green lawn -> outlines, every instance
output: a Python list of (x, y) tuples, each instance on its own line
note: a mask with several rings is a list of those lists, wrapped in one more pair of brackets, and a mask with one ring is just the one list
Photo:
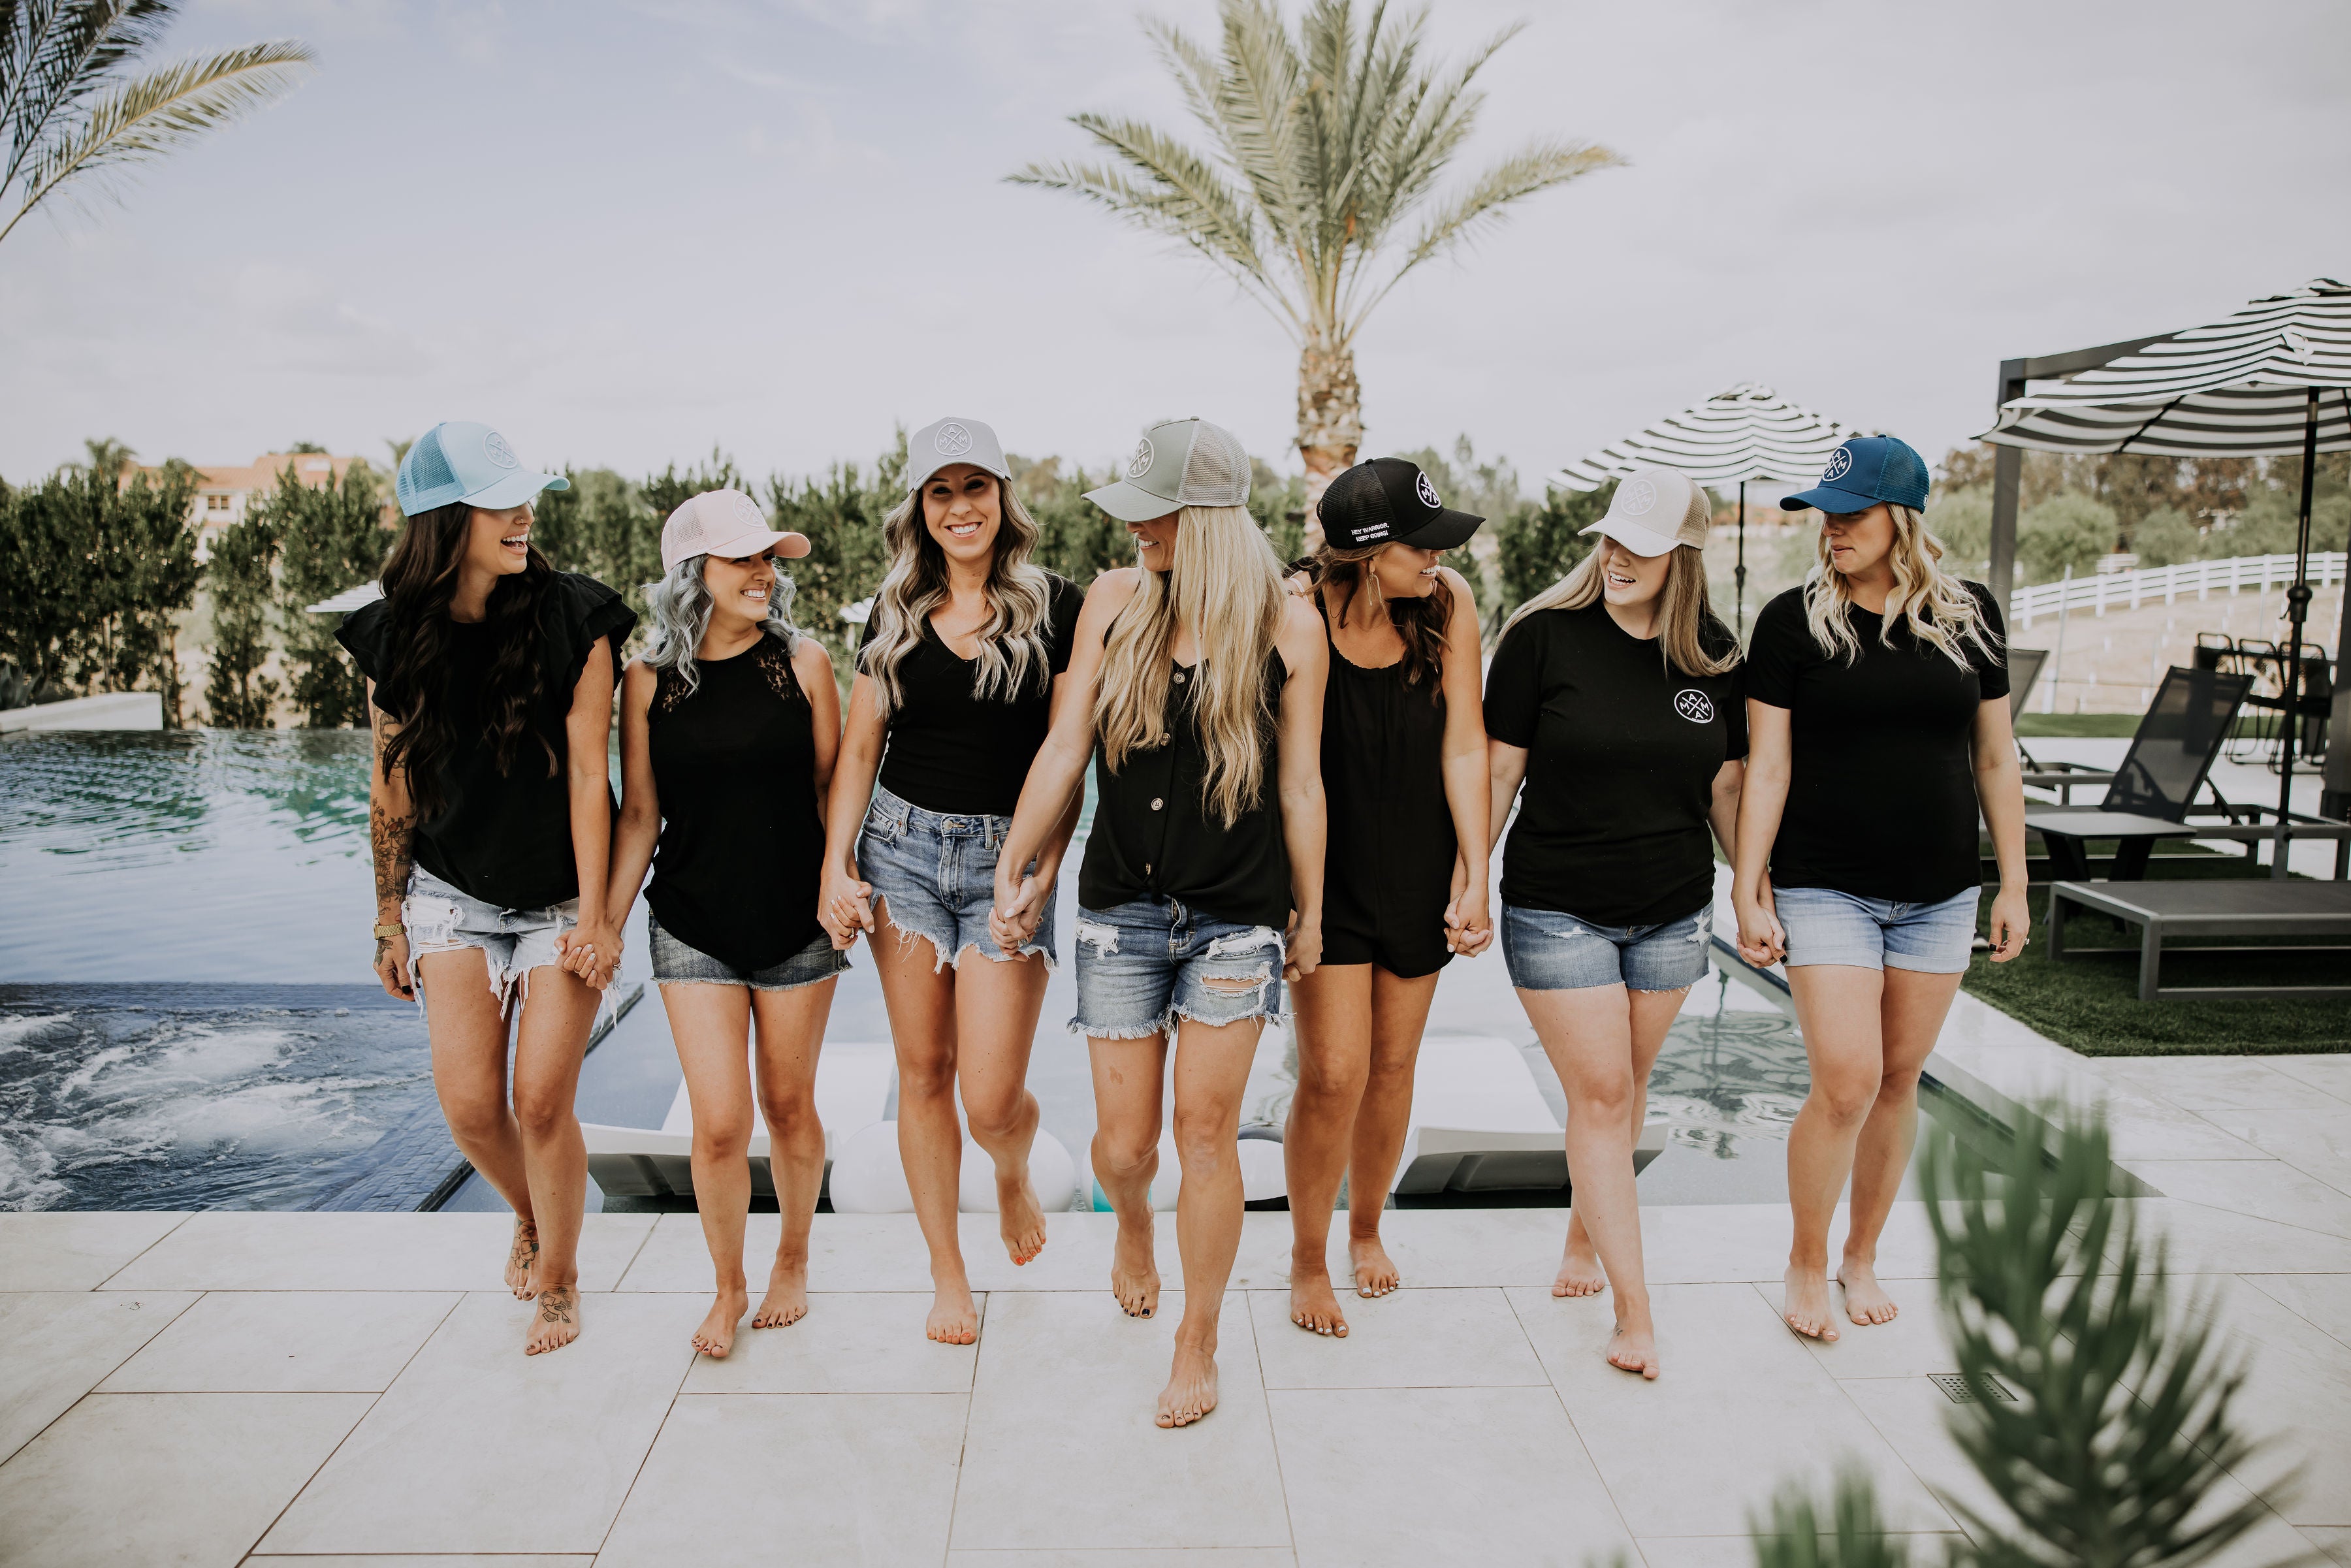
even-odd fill
[(2043, 714), (2029, 712), (2015, 716), (2014, 731), (2021, 737), (2128, 737), (2134, 735), (2142, 716), (2136, 714)]

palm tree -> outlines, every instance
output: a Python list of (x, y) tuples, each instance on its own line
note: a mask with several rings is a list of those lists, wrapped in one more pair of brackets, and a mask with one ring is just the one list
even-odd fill
[(1113, 161), (1028, 165), (1009, 181), (1068, 192), (1100, 204), (1137, 226), (1188, 245), (1276, 317), (1300, 347), (1297, 444), (1306, 464), (1310, 507), (1333, 475), (1354, 461), (1363, 428), (1353, 345), (1368, 316), (1405, 275), (1496, 224), (1514, 202), (1625, 160), (1594, 142), (1540, 140), (1440, 197), (1437, 183), (1472, 131), (1484, 97), (1470, 83), (1519, 27), (1507, 27), (1453, 68), (1425, 58), (1424, 13), (1391, 17), (1384, 0), (1375, 0), (1362, 27), (1352, 0), (1311, 0), (1294, 37), (1273, 0), (1219, 0), (1223, 47), (1217, 56), (1166, 22), (1146, 21), (1144, 27), (1211, 143), (1205, 152), (1141, 121), (1089, 112), (1070, 117)]
[(311, 57), (304, 45), (289, 40), (267, 41), (172, 64), (124, 79), (134, 63), (160, 41), (182, 0), (0, 0), (0, 242), (39, 204), (73, 182), (156, 158), (284, 94)]

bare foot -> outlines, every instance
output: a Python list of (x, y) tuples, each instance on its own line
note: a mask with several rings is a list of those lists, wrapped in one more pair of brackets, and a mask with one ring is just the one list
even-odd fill
[(1848, 1259), (1842, 1263), (1837, 1275), (1838, 1281), (1844, 1288), (1846, 1313), (1855, 1323), (1865, 1326), (1881, 1324), (1891, 1321), (1898, 1314), (1898, 1306), (1879, 1284), (1871, 1264), (1857, 1262)]
[(574, 1340), (580, 1333), (580, 1300), (576, 1285), (543, 1286), (536, 1290), (537, 1307), (526, 1343), (526, 1354), (537, 1354), (550, 1352)]
[(1155, 1423), (1165, 1429), (1196, 1423), (1215, 1408), (1217, 1398), (1217, 1375), (1213, 1355), (1207, 1351), (1188, 1348), (1178, 1343), (1176, 1352), (1169, 1382), (1159, 1397)]
[(1399, 1271), (1377, 1237), (1366, 1239), (1350, 1239), (1349, 1250), (1359, 1296), (1368, 1298), (1382, 1296), (1398, 1288), (1400, 1281)]
[(1155, 1312), (1161, 1284), (1154, 1256), (1152, 1220), (1146, 1219), (1139, 1236), (1132, 1236), (1123, 1218), (1118, 1226), (1111, 1279), (1113, 1293), (1129, 1316), (1149, 1318)]
[(517, 1300), (529, 1300), (534, 1289), (530, 1276), (540, 1249), (535, 1222), (519, 1217), (516, 1219), (504, 1276), (505, 1281)]
[(1590, 1241), (1573, 1225), (1566, 1242), (1560, 1270), (1552, 1286), (1552, 1294), (1558, 1298), (1582, 1297), (1598, 1293), (1606, 1288), (1607, 1281)]
[(1645, 1312), (1635, 1319), (1620, 1318), (1606, 1348), (1606, 1358), (1610, 1364), (1629, 1372), (1638, 1372), (1645, 1379), (1655, 1380), (1660, 1374), (1661, 1364), (1656, 1352), (1653, 1324)]
[(1000, 1171), (997, 1181), (1001, 1235), (1011, 1260), (1017, 1267), (1033, 1260), (1041, 1250), (1047, 1240), (1046, 1220), (1024, 1165), (1008, 1185)]
[(693, 1336), (694, 1348), (699, 1353), (716, 1359), (724, 1359), (730, 1354), (736, 1337), (737, 1326), (748, 1304), (747, 1291), (737, 1287), (720, 1291), (716, 1294), (712, 1307)]
[(768, 1289), (752, 1322), (754, 1330), (789, 1325), (805, 1315), (808, 1310), (806, 1283), (807, 1267), (805, 1260), (791, 1265), (779, 1260), (772, 1267)]
[(956, 1345), (976, 1343), (978, 1329), (978, 1313), (967, 1284), (961, 1281), (935, 1283), (935, 1303), (926, 1320), (926, 1338), (938, 1343)]
[(1327, 1269), (1310, 1270), (1293, 1262), (1290, 1277), (1291, 1322), (1301, 1328), (1325, 1336), (1344, 1337), (1349, 1331), (1334, 1292)]
[(1835, 1341), (1840, 1333), (1833, 1322), (1826, 1276), (1821, 1270), (1791, 1266), (1784, 1277), (1783, 1318), (1793, 1331), (1804, 1336), (1825, 1341)]

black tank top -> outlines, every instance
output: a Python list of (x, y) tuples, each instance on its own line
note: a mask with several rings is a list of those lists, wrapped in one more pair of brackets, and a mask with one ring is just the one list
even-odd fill
[(662, 925), (685, 944), (747, 973), (768, 967), (807, 946), (820, 930), (816, 913), (825, 832), (815, 789), (812, 712), (782, 641), (765, 634), (752, 649), (723, 661), (696, 661), (700, 685), (690, 695), (676, 670), (660, 670), (649, 713), (649, 752), (664, 821), (646, 903)]
[(1205, 803), (1202, 787), (1206, 760), (1197, 728), (1195, 702), (1196, 666), (1176, 666), (1171, 678), (1165, 720), (1171, 739), (1155, 750), (1129, 753), (1117, 773), (1098, 757), (1095, 783), (1097, 806), (1081, 871), (1081, 904), (1099, 911), (1152, 897), (1169, 898), (1221, 921), (1283, 929), (1291, 908), (1290, 872), (1279, 804), (1276, 716), (1287, 672), (1278, 650), (1269, 653), (1264, 676), (1263, 764), (1259, 799), (1228, 827)]
[[(1322, 772), (1328, 814), (1323, 919), (1326, 935), (1343, 930), (1370, 939), (1417, 974), (1441, 967), (1447, 956), (1442, 923), (1458, 844), (1441, 769), (1447, 708), (1440, 676), (1408, 685), (1404, 661), (1374, 669), (1349, 663), (1332, 638), (1322, 738)], [(1329, 635), (1329, 610), (1316, 598)]]

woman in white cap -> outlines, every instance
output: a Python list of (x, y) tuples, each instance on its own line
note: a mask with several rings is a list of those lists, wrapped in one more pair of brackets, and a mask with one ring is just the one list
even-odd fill
[(1413, 463), (1391, 456), (1360, 464), (1336, 476), (1318, 506), (1326, 542), (1308, 564), (1311, 593), (1328, 637), (1330, 660), (1321, 745), (1330, 841), (1324, 873), (1322, 966), (1294, 986), (1299, 1072), (1283, 1142), (1292, 1226), (1291, 1321), (1316, 1333), (1343, 1336), (1349, 1329), (1332, 1288), (1327, 1253), (1333, 1205), (1343, 1176), (1349, 1195), (1348, 1250), (1356, 1293), (1374, 1298), (1397, 1288), (1398, 1273), (1380, 1240), (1379, 1224), (1408, 1127), (1416, 1055), (1440, 973), (1455, 951), (1475, 954), (1492, 939), (1487, 911), (1489, 793), (1485, 733), (1479, 717), (1480, 637), (1473, 595), (1466, 579), (1440, 563), (1440, 553), (1466, 543), (1483, 519), (1444, 507), (1431, 480)]
[[(1046, 1222), (1028, 1172), (1041, 1111), (1024, 1081), (1054, 949), (1050, 922), (1018, 944), (998, 944), (987, 918), (1011, 812), (1062, 692), (1081, 591), (1030, 562), (1040, 531), (1011, 486), (1009, 468), (993, 429), (976, 419), (947, 419), (922, 428), (909, 439), (908, 495), (883, 523), (891, 561), (868, 618), (828, 807), (828, 850), (820, 915), (841, 944), (886, 922), (894, 938), (872, 945), (898, 1059), (898, 1140), (916, 1214), (928, 1246), (935, 1295), (925, 1333), (941, 1343), (973, 1343), (979, 1326), (956, 1232), (963, 1134), (956, 1110), (957, 1086), (972, 1138), (992, 1161), (1001, 1237), (1012, 1262), (1025, 1265), (1046, 1243)], [(1077, 799), (1067, 796), (1029, 870), (1050, 891), (1076, 820)]]
[(1827, 1233), (1850, 1175), (1849, 1226), (1837, 1272), (1846, 1316), (1860, 1326), (1890, 1322), (1897, 1309), (1875, 1275), (1876, 1249), (1915, 1142), (1917, 1080), (1971, 957), (1982, 879), (1979, 820), (1989, 826), (2001, 883), (1990, 912), (1991, 959), (2005, 963), (2024, 949), (2028, 929), (2022, 785), (2011, 728), (2004, 626), (1990, 590), (1949, 575), (1922, 518), (1930, 479), (1924, 459), (1903, 441), (1883, 435), (1852, 438), (1832, 454), (1819, 486), (1783, 499), (1783, 507), (1823, 511), (1817, 561), (1806, 583), (1775, 597), (1756, 618), (1747, 680), (1753, 750), (1734, 864), (1740, 954), (1755, 964), (1784, 959), (1811, 1068), (1811, 1087), (1788, 1139), (1789, 1185), (1794, 1227), (1782, 1310), (1790, 1327), (1809, 1338), (1837, 1339), (1827, 1269)]
[(743, 1253), (751, 1182), (747, 1155), (755, 1120), (751, 1051), (782, 1232), (754, 1329), (791, 1324), (806, 1312), (809, 1233), (824, 1172), (825, 1143), (814, 1100), (816, 1065), (838, 976), (849, 964), (816, 916), (825, 836), (820, 807), (841, 736), (839, 697), (829, 653), (790, 622), (791, 582), (776, 562), (810, 552), (805, 536), (772, 529), (750, 496), (723, 488), (690, 497), (668, 518), (662, 538), (663, 580), (648, 586), (650, 645), (626, 670), (620, 706), (624, 790), (611, 879), (609, 925), (622, 926), (650, 864), (654, 877), (646, 893), (651, 954), (692, 1109), (695, 1198), (716, 1276), (714, 1305), (692, 1338), (697, 1352), (723, 1359), (749, 1305)]
[[(346, 617), (337, 635), (368, 681), (375, 752), (370, 791), (377, 914), (375, 970), (388, 993), (416, 998), (426, 1012), (436, 1091), (458, 1148), (517, 1215), (505, 1280), (517, 1297), (534, 1301), (525, 1350), (554, 1350), (579, 1333), (576, 1253), (585, 1198), (586, 1152), (572, 1104), (597, 994), (574, 968), (607, 984), (622, 944), (604, 913), (612, 806), (606, 764), (613, 689), (634, 615), (609, 587), (552, 568), (530, 544), (533, 497), (569, 480), (522, 468), (504, 437), (479, 423), (446, 422), (424, 433), (402, 456), (395, 488), (406, 521), (381, 574), (385, 598)], [(507, 1051), (513, 1024), (512, 1109), (508, 1109)]]
[(1135, 536), (1140, 565), (1104, 573), (1087, 596), (1067, 680), (1071, 687), (1031, 768), (997, 871), (995, 925), (1014, 940), (1041, 919), (1050, 890), (1018, 869), (1063, 831), (1059, 821), (1099, 742), (1095, 817), (1081, 873), (1075, 1030), (1089, 1036), (1098, 1119), (1092, 1168), (1118, 1218), (1111, 1289), (1130, 1315), (1150, 1317), (1158, 1301), (1150, 1190), (1158, 1165), (1162, 1085), (1174, 1037), (1175, 1143), (1182, 1166), (1176, 1214), (1186, 1304), (1170, 1377), (1156, 1404), (1159, 1427), (1188, 1426), (1215, 1407), (1217, 1322), (1241, 1228), (1244, 1202), (1236, 1141), (1241, 1099), (1263, 1024), (1280, 1018), (1282, 980), (1311, 972), (1319, 961), (1324, 820), (1318, 754), (1327, 654), (1313, 609), (1284, 593), (1276, 559), (1246, 507), (1251, 466), (1238, 438), (1206, 421), (1183, 419), (1149, 426), (1122, 480), (1088, 496)]
[(1605, 1351), (1610, 1364), (1654, 1379), (1661, 1369), (1644, 1270), (1633, 1154), (1645, 1116), (1648, 1077), (1687, 989), (1707, 972), (1714, 878), (1709, 831), (1730, 852), (1748, 742), (1736, 640), (1709, 607), (1703, 556), (1712, 509), (1703, 491), (1674, 470), (1643, 467), (1620, 481), (1586, 560), (1510, 618), (1488, 674), (1484, 709), (1492, 783), (1491, 830), (1498, 837), (1524, 783), (1503, 866), (1501, 941), (1512, 982), (1564, 1089), (1573, 1209), (1554, 1296), (1613, 1291), (1615, 1328)]

